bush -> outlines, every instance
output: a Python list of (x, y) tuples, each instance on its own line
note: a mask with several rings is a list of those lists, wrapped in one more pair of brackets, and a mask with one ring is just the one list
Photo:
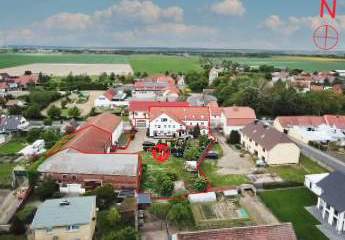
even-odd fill
[(61, 109), (57, 107), (54, 105), (53, 105), (48, 109), (47, 114), (51, 119), (55, 119), (56, 120), (61, 118)]
[(26, 230), (24, 223), (17, 217), (15, 216), (11, 224), (10, 230), (12, 233), (16, 235), (20, 235), (25, 234)]
[(115, 194), (113, 186), (109, 184), (107, 184), (96, 188), (96, 190), (95, 191), (90, 193), (89, 195), (96, 195), (96, 200), (97, 206), (100, 210), (109, 209), (110, 206), (114, 203), (115, 199)]
[(111, 208), (108, 212), (106, 217), (107, 219), (107, 221), (110, 226), (114, 226), (118, 223), (119, 223), (121, 219), (121, 215), (120, 214), (116, 208)]
[(148, 209), (150, 213), (154, 215), (160, 219), (165, 220), (166, 217), (169, 211), (170, 207), (171, 207), (169, 203), (152, 203), (149, 209)]
[(43, 125), (50, 126), (51, 126), (53, 122), (53, 120), (49, 117), (45, 119), (44, 119), (43, 123), (45, 124)]
[(52, 197), (59, 189), (59, 187), (55, 180), (48, 178), (39, 184), (36, 190), (36, 192), (40, 199), (41, 200), (43, 201)]
[(32, 221), (37, 210), (37, 208), (33, 206), (25, 206), (25, 207), (16, 213), (16, 217), (25, 224), (30, 224)]
[(170, 176), (168, 174), (164, 173), (158, 173), (155, 179), (155, 188), (156, 192), (163, 196), (170, 196), (172, 193), (174, 189), (174, 183)]
[(206, 179), (203, 177), (199, 177), (194, 180), (193, 187), (196, 191), (201, 192), (202, 192), (206, 191), (208, 184), (207, 179)]
[(134, 228), (130, 227), (126, 227), (118, 231), (114, 231), (110, 233), (103, 238), (103, 240), (137, 240), (138, 235)]
[(68, 116), (72, 118), (76, 118), (80, 117), (80, 113), (81, 115), (79, 108), (75, 106), (69, 109), (68, 110)]

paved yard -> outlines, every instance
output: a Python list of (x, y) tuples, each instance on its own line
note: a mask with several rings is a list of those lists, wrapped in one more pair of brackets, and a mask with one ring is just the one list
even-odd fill
[(143, 150), (143, 149), (142, 145), (144, 141), (156, 142), (159, 140), (150, 138), (149, 139), (146, 135), (146, 130), (138, 130), (133, 141), (131, 141), (127, 149), (116, 151), (119, 153), (137, 153)]
[(255, 168), (255, 167), (252, 161), (245, 157), (241, 158), (239, 152), (233, 149), (226, 143), (226, 139), (222, 135), (218, 134), (216, 134), (216, 136), (223, 150), (223, 156), (218, 161), (218, 174), (224, 175), (233, 174), (245, 175), (251, 173)]
[(13, 191), (7, 190), (0, 190), (0, 225), (3, 224), (7, 224), (12, 217), (15, 212), (20, 204), (20, 202), (16, 197)]
[[(151, 215), (150, 213), (146, 212), (145, 213), (145, 221), (144, 225), (141, 229), (140, 231), (142, 240), (162, 240), (169, 239), (167, 234), (166, 227), (164, 222)], [(173, 228), (174, 227), (169, 226), (169, 235), (173, 234), (177, 232), (177, 229)]]

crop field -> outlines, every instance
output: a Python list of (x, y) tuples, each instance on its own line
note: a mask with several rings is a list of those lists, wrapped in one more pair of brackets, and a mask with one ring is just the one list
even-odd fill
[(246, 64), (250, 66), (268, 65), (272, 65), (279, 68), (286, 68), (296, 69), (294, 68), (302, 69), (309, 72), (318, 71), (328, 71), (338, 69), (345, 69), (345, 59), (322, 58), (320, 57), (310, 57), (288, 56), (275, 56), (273, 57), (262, 58), (242, 57), (238, 57), (230, 58), (228, 59), (242, 64)]
[(178, 72), (201, 71), (198, 57), (167, 56), (163, 55), (133, 55), (127, 56), (123, 55), (85, 54), (0, 54), (0, 69), (38, 63), (83, 64), (130, 64), (135, 72), (146, 72), (150, 74), (170, 72)]

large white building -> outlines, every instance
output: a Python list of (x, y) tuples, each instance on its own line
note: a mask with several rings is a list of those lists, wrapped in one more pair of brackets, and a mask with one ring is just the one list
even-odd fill
[(339, 171), (335, 171), (323, 178), (318, 182), (316, 184), (320, 190), (317, 192), (313, 192), (317, 195), (318, 199), (316, 207), (321, 215), (322, 219), (335, 229), (337, 233), (344, 237), (345, 229), (345, 174)]
[(129, 102), (129, 119), (132, 126), (138, 129), (144, 129), (149, 127), (149, 123), (150, 117), (149, 112), (151, 107), (176, 107), (176, 108), (189, 106), (189, 103), (185, 102), (168, 102), (146, 101), (142, 101), (132, 100), (130, 101)]
[(259, 122), (255, 122), (248, 125), (240, 131), (241, 133), (241, 142), (243, 146), (247, 151), (256, 156), (259, 160), (263, 161), (269, 165), (293, 164), (297, 164), (299, 162), (300, 154), (300, 150), (297, 145), (290, 140), (285, 134), (280, 132), (275, 129), (264, 124)]
[(149, 133), (151, 137), (164, 137), (179, 137), (188, 134), (198, 125), (200, 129), (200, 133), (204, 135), (209, 134), (210, 124), (210, 115), (208, 107), (150, 107), (150, 112)]
[(112, 108), (120, 106), (128, 106), (127, 94), (123, 91), (121, 90), (111, 89), (113, 88), (109, 89), (102, 95), (96, 98), (94, 103), (95, 107), (108, 108)]

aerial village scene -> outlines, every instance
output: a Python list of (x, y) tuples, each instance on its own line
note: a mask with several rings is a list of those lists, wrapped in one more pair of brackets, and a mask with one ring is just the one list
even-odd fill
[(206, 0), (175, 1), (161, 0), (61, 0), (57, 1), (31, 0), (3, 0), (0, 27), (0, 240), (345, 240), (345, 46), (340, 32), (345, 30), (345, 0), (290, 1)]

